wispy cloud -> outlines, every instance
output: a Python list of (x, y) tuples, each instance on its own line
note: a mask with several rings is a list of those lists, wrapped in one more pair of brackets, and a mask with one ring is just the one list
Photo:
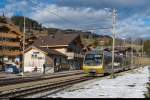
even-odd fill
[[(115, 7), (116, 9), (117, 7), (117, 31), (118, 37), (131, 37), (129, 36), (136, 37), (150, 37), (149, 32), (150, 30), (148, 22), (150, 22), (150, 1), (148, 0), (7, 0), (7, 3), (2, 7), (0, 7), (1, 12), (5, 11), (5, 14), (10, 17), (17, 14), (21, 14), (27, 16), (36, 20), (43, 24), (43, 25), (48, 27), (65, 28), (69, 28), (82, 29), (98, 27), (110, 27), (112, 23), (111, 14), (111, 9)], [(96, 30), (93, 32), (97, 32), (99, 34), (107, 34), (111, 35), (112, 34), (110, 30)], [(81, 26), (85, 26), (86, 28), (81, 27)]]
[(89, 24), (104, 26), (109, 23), (108, 21), (110, 20), (111, 14), (109, 10), (110, 9), (104, 8), (106, 9), (101, 9), (97, 10), (90, 8), (78, 8), (64, 7), (60, 7), (56, 5), (47, 5), (45, 8), (44, 6), (42, 10), (41, 7), (42, 6), (33, 9), (35, 9), (35, 13), (31, 13), (33, 14), (31, 15), (34, 19), (39, 20), (39, 21), (44, 23), (49, 27), (55, 23), (55, 24), (57, 27), (66, 28), (70, 28), (75, 27), (73, 28), (78, 28), (82, 26), (89, 26)]

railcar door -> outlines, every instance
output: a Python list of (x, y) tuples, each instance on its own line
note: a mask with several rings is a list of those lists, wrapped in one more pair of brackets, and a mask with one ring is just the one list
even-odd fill
[(112, 58), (111, 53), (107, 52), (105, 52), (104, 55), (104, 64), (105, 66), (104, 67), (105, 73), (109, 73), (110, 72), (112, 67), (111, 68), (112, 64)]

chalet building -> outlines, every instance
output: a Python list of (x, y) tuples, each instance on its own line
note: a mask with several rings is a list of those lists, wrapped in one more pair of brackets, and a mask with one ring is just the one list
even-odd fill
[(48, 48), (44, 48), (32, 46), (28, 47), (25, 51), (25, 53), (24, 58), (25, 56), (24, 63), (24, 72), (41, 72), (42, 74), (43, 70), (43, 65), (44, 63), (46, 67), (46, 71), (47, 70), (51, 73), (55, 72), (57, 70), (56, 67), (57, 66), (58, 68), (60, 64), (65, 64), (66, 62), (66, 56), (63, 54), (55, 50), (50, 49)]
[(112, 41), (112, 38), (109, 36), (107, 36), (103, 35), (105, 36), (100, 36), (98, 37), (98, 41), (100, 45), (105, 46), (111, 45)]
[(82, 50), (81, 49), (81, 54), (84, 55), (89, 51), (95, 50), (93, 49), (95, 48), (91, 45), (87, 45), (86, 47), (86, 44)]
[(32, 43), (38, 38), (35, 36), (30, 36), (26, 35), (25, 39), (26, 37), (25, 42), (25, 46), (27, 47), (31, 45), (32, 45)]
[(25, 46), (27, 47), (31, 45), (32, 45), (32, 42), (33, 44), (35, 40), (39, 38), (37, 37), (46, 36), (47, 36), (48, 33), (44, 28), (43, 31), (34, 30), (32, 29), (27, 29), (26, 27), (26, 33), (27, 33), (25, 37), (26, 38), (25, 41), (26, 41)]
[(21, 55), (21, 38), (22, 34), (17, 26), (16, 26), (8, 19), (4, 17), (0, 17), (0, 61), (2, 66), (5, 63), (15, 63), (19, 62)]
[(67, 61), (69, 66), (70, 64), (70, 68), (76, 69), (80, 69), (81, 66), (83, 61), (83, 55), (80, 54), (83, 47), (82, 43), (81, 42), (80, 35), (78, 34), (59, 34), (61, 33), (53, 35), (52, 35), (41, 37), (33, 43), (33, 45), (38, 46), (43, 48), (47, 48), (55, 50), (67, 56)]

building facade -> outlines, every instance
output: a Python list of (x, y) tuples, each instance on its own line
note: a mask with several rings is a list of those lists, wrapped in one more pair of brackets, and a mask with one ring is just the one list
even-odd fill
[(81, 69), (81, 68), (83, 61), (83, 57), (84, 57), (81, 53), (82, 48), (83, 50), (83, 46), (81, 42), (80, 35), (78, 34), (58, 34), (54, 35), (51, 35), (43, 37), (40, 38), (33, 43), (33, 45), (36, 45), (42, 48), (47, 48), (52, 49), (61, 53), (67, 56), (67, 60), (68, 64), (66, 64), (70, 66), (70, 69)]
[(22, 53), (21, 52), (21, 38), (22, 34), (17, 26), (16, 26), (8, 19), (4, 17), (0, 17), (0, 58), (1, 66), (5, 65), (3, 64), (12, 63), (19, 64), (20, 62), (20, 58)]
[(66, 62), (66, 56), (54, 50), (51, 50), (47, 48), (41, 48), (33, 46), (28, 47), (25, 51), (24, 60), (24, 72), (38, 72), (42, 73), (44, 71), (43, 67), (44, 68), (43, 66), (45, 63), (46, 69), (47, 70), (51, 73), (55, 72), (55, 66), (59, 66), (61, 64)]

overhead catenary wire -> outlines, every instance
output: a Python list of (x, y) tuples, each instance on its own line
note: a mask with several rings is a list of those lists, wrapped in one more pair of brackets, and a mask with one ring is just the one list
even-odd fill
[[(62, 19), (67, 22), (72, 24), (73, 25), (77, 27), (74, 27), (74, 29), (77, 28), (75, 29), (86, 30), (82, 28), (86, 28), (87, 25), (89, 25), (89, 24), (85, 24), (79, 25), (70, 20), (66, 19), (65, 17), (61, 16), (54, 12), (48, 11), (50, 13)], [(109, 28), (98, 27), (96, 28), (87, 28), (87, 30), (91, 30), (104, 29), (111, 29)], [(92, 24), (94, 24), (93, 22)]]

